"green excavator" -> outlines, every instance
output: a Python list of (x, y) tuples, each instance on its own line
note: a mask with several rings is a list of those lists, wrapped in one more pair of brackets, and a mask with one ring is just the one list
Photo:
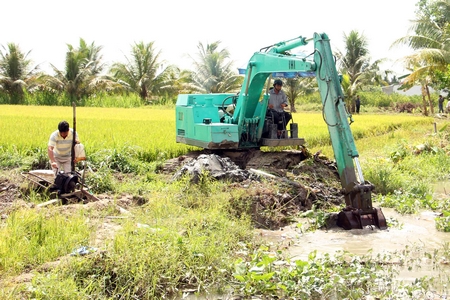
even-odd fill
[[(299, 76), (306, 74), (315, 76), (322, 100), (324, 119), (328, 127), (337, 167), (344, 193), (346, 206), (338, 215), (337, 225), (347, 230), (354, 229), (361, 229), (367, 226), (376, 226), (381, 229), (387, 229), (386, 220), (380, 208), (373, 208), (371, 194), (375, 186), (364, 179), (359, 161), (359, 156), (350, 127), (353, 121), (345, 106), (344, 97), (330, 44), (330, 40), (326, 34), (314, 33), (312, 40), (301, 36), (266, 47), (255, 53), (248, 62), (242, 87), (238, 94), (223, 93), (213, 94), (179, 94), (176, 105), (176, 142), (212, 150), (242, 150), (262, 147), (291, 146), (303, 145), (306, 141), (298, 136), (298, 124), (292, 122), (284, 135), (279, 135), (277, 128), (267, 111), (272, 78), (280, 74), (292, 74)], [(298, 47), (307, 45), (310, 41), (314, 41), (314, 51), (310, 60), (304, 55), (294, 55), (288, 52)]]

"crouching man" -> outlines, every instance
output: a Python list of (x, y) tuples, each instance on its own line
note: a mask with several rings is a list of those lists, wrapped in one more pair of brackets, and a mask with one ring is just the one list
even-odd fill
[[(48, 154), (50, 162), (52, 169), (55, 173), (60, 171), (64, 171), (64, 173), (70, 173), (72, 170), (72, 164), (71, 160), (72, 156), (72, 150), (73, 136), (74, 132), (72, 128), (69, 128), (69, 125), (67, 121), (61, 121), (58, 125), (58, 130), (54, 131), (50, 136), (48, 144)], [(75, 139), (77, 144), (79, 143), (78, 136), (76, 133)]]

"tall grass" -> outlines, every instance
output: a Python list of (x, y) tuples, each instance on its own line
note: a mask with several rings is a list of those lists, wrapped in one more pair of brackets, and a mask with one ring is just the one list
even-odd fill
[(11, 213), (5, 223), (0, 228), (0, 272), (1, 276), (18, 274), (28, 268), (29, 269), (68, 254), (75, 248), (89, 243), (91, 229), (87, 224), (84, 215), (73, 215), (68, 219), (62, 215), (46, 215), (46, 211), (38, 212), (27, 209), (25, 210), (18, 210)]
[[(406, 122), (401, 126), (385, 130), (385, 134), (377, 134), (366, 133), (367, 137), (362, 137), (356, 141), (357, 150), (361, 153), (360, 159), (365, 180), (369, 181), (375, 185), (375, 191), (378, 195), (377, 200), (383, 206), (395, 208), (399, 213), (416, 213), (421, 209), (427, 209), (445, 211), (449, 209), (450, 202), (440, 200), (433, 196), (434, 192), (430, 183), (450, 181), (450, 131), (445, 121), (437, 124), (438, 131), (434, 133), (434, 125), (430, 122), (426, 122), (420, 125), (414, 122)], [(333, 156), (331, 146), (319, 147), (327, 155)], [(383, 130), (377, 129), (381, 133)]]

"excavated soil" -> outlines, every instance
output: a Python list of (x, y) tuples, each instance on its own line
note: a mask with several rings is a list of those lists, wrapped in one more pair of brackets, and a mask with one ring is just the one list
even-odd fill
[[(230, 189), (245, 189), (245, 193), (238, 197), (230, 199), (232, 213), (238, 215), (245, 213), (251, 215), (256, 228), (275, 229), (285, 226), (291, 222), (302, 212), (313, 209), (313, 204), (317, 209), (334, 206), (338, 206), (344, 202), (339, 179), (335, 164), (319, 154), (311, 155), (304, 150), (273, 152), (265, 152), (257, 150), (251, 151), (230, 151), (212, 154), (206, 151), (192, 152), (167, 162), (162, 172), (173, 174), (172, 180), (178, 179), (182, 176), (189, 175), (192, 181), (197, 182), (204, 171), (208, 171), (209, 175), (219, 180), (224, 179), (231, 181)], [(333, 219), (330, 218), (328, 226), (333, 226)]]

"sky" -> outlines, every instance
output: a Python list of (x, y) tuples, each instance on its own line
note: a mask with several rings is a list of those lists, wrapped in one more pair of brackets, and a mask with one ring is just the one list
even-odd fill
[[(199, 43), (206, 44), (220, 41), (220, 47), (228, 50), (236, 68), (245, 67), (251, 56), (261, 48), (300, 36), (311, 38), (315, 32), (328, 34), (333, 51), (345, 51), (344, 36), (354, 29), (367, 38), (372, 62), (379, 59), (389, 59), (382, 67), (402, 74), (403, 68), (397, 60), (412, 52), (408, 47), (398, 47), (390, 49), (393, 42), (397, 39), (407, 35), (415, 14), (417, 0), (381, 0), (375, 1), (353, 0), (327, 0), (313, 1), (291, 0), (278, 1), (260, 0), (230, 0), (226, 1), (202, 0), (121, 0), (80, 0), (76, 1), (58, 0), (15, 0), (2, 3), (2, 16), (0, 20), (0, 43), (4, 48), (9, 43), (16, 43), (24, 53), (30, 51), (28, 57), (43, 70), (51, 73), (50, 63), (62, 71), (68, 44), (77, 47), (81, 37), (89, 44), (93, 42), (98, 46), (102, 46), (103, 62), (109, 65), (113, 62), (126, 62), (133, 44), (140, 42), (148, 43), (153, 42), (166, 64), (173, 64), (186, 69), (192, 69), (192, 62), (197, 56)], [(299, 49), (310, 54), (308, 46)]]

